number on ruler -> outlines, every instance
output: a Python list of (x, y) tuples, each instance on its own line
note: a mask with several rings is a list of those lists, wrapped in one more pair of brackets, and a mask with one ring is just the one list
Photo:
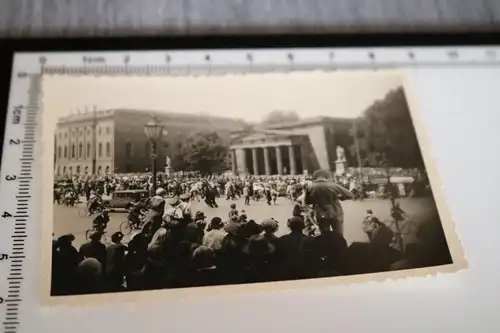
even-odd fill
[(490, 60), (496, 60), (497, 56), (497, 54), (495, 50), (488, 50), (485, 52), (485, 56)]
[(11, 139), (10, 138), (9, 143), (15, 145), (20, 144), (20, 140), (18, 139)]
[(448, 50), (447, 55), (450, 60), (457, 60), (459, 58), (459, 54), (458, 51), (454, 50), (450, 51), (449, 52)]
[(5, 179), (8, 181), (12, 181), (17, 179), (17, 176), (15, 175), (6, 175)]
[(2, 218), (12, 217), (12, 215), (6, 211), (5, 210), (2, 216)]
[(4, 253), (1, 253), (0, 256), (0, 261), (6, 259), (8, 259), (8, 254)]

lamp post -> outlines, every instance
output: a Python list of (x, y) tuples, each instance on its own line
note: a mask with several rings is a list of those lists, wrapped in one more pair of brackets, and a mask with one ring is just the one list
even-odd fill
[(163, 130), (163, 126), (157, 121), (156, 117), (153, 116), (145, 125), (144, 129), (147, 137), (151, 145), (151, 165), (153, 185), (152, 189), (153, 195), (156, 193), (156, 158), (157, 156), (156, 151), (157, 147), (157, 143), (160, 139), (162, 135)]

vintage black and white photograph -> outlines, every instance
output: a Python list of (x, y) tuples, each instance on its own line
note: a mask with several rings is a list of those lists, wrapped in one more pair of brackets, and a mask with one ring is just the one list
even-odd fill
[(49, 156), (44, 159), (45, 181), (53, 183), (53, 193), (46, 192), (44, 211), (44, 228), (53, 235), (44, 239), (51, 296), (62, 296), (265, 283), (302, 280), (314, 281), (374, 273), (390, 274), (407, 270), (409, 276), (420, 269), (453, 265), (454, 257), (449, 244), (456, 236), (445, 206), (435, 198), (440, 185), (428, 169), (432, 160), (424, 155), (431, 147), (422, 148), (422, 131), (417, 130), (414, 114), (401, 73), (396, 71), (358, 72), (343, 71), (323, 72), (303, 72), (208, 76), (98, 76), (45, 75), (43, 82), (43, 137)]

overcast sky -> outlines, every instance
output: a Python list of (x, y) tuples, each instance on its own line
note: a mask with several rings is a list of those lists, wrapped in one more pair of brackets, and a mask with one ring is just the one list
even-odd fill
[(401, 85), (401, 76), (395, 72), (374, 71), (340, 72), (319, 72), (307, 72), (217, 76), (209, 77), (138, 77), (46, 76), (43, 81), (44, 87), (43, 103), (45, 112), (49, 112), (52, 119), (96, 105), (100, 109), (126, 108), (150, 110), (160, 110), (187, 113), (205, 113), (218, 116), (234, 117), (254, 122), (262, 120), (265, 115), (273, 110), (295, 110), (302, 118), (318, 116), (347, 117), (356, 117), (375, 100), (383, 97), (388, 91)]

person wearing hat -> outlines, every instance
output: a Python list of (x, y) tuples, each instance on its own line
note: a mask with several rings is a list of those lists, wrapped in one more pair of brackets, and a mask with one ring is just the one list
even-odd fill
[(80, 246), (79, 253), (85, 258), (95, 258), (104, 266), (106, 262), (106, 247), (102, 242), (101, 244), (102, 233), (98, 232), (99, 231), (94, 231), (89, 235), (90, 241)]
[(101, 262), (95, 258), (91, 257), (85, 259), (79, 263), (76, 269), (76, 287), (75, 294), (88, 294), (99, 293), (105, 290), (103, 283), (103, 266)]
[(311, 264), (314, 258), (314, 246), (312, 237), (304, 235), (303, 230), (306, 228), (304, 220), (300, 217), (295, 216), (288, 219), (287, 224), (291, 232), (288, 234), (281, 236), (278, 241), (278, 261), (280, 262), (281, 270), (280, 274), (283, 279), (288, 279), (309, 278), (314, 277), (315, 271), (312, 269)]
[(225, 225), (224, 229), (227, 234), (223, 239), (221, 243), (221, 249), (218, 258), (218, 267), (219, 267), (225, 283), (240, 283), (244, 282), (244, 273), (243, 271), (246, 266), (246, 256), (243, 252), (243, 247), (247, 243), (242, 233), (242, 225), (235, 222), (231, 222)]
[(260, 225), (264, 233), (263, 235), (266, 240), (272, 244), (277, 245), (278, 241), (278, 237), (274, 234), (278, 231), (279, 227), (279, 225), (277, 221), (272, 218), (271, 218), (263, 220)]
[(121, 243), (123, 239), (124, 234), (120, 232), (115, 232), (111, 237), (112, 243), (106, 247), (106, 263), (105, 267), (106, 281), (108, 287), (110, 291), (117, 291), (121, 290), (125, 273), (125, 267), (124, 262), (127, 249), (125, 245)]
[(73, 287), (75, 270), (77, 266), (83, 259), (80, 254), (72, 244), (75, 239), (74, 234), (68, 234), (59, 237), (54, 243), (54, 246), (52, 254), (52, 275), (51, 295), (62, 295), (71, 293)]
[(225, 225), (220, 217), (214, 217), (210, 222), (208, 226), (207, 231), (203, 238), (202, 244), (213, 249), (215, 251), (219, 251), (222, 246), (222, 241), (226, 235), (226, 233), (223, 229)]
[(197, 211), (195, 215), (195, 222), (198, 228), (202, 231), (204, 231), (206, 227), (207, 224), (205, 220), (207, 218), (203, 212), (201, 211)]
[(247, 254), (248, 264), (245, 270), (244, 277), (245, 275), (245, 282), (252, 283), (270, 281), (274, 279), (276, 266), (274, 264), (273, 256), (275, 255), (276, 247), (275, 245), (267, 241), (264, 235), (258, 234), (260, 235), (254, 235), (249, 238), (247, 243), (243, 246), (243, 253)]
[(185, 225), (192, 222), (193, 219), (191, 206), (189, 194), (183, 194), (178, 198), (182, 201), (181, 202), (178, 206), (182, 211), (183, 218), (183, 222)]
[(156, 231), (160, 228), (164, 220), (162, 219), (165, 208), (166, 203), (164, 198), (160, 196), (155, 196), (150, 199), (150, 206), (148, 211), (145, 216), (144, 220), (145, 224), (142, 231), (152, 237)]
[(215, 264), (216, 254), (212, 248), (207, 246), (201, 245), (193, 252), (193, 259), (192, 259), (194, 267), (195, 268), (193, 286), (210, 286), (222, 284), (219, 275), (219, 271)]
[(248, 239), (250, 237), (254, 235), (259, 235), (262, 231), (262, 227), (252, 219), (247, 222), (243, 223), (241, 223), (241, 232), (244, 237)]
[(229, 220), (231, 221), (233, 217), (236, 217), (236, 219), (239, 215), (238, 210), (236, 208), (236, 203), (235, 205), (234, 203), (230, 205), (230, 210), (228, 214)]
[(342, 207), (340, 203), (340, 198), (348, 199), (348, 198), (352, 199), (353, 195), (343, 187), (333, 182), (329, 171), (325, 170), (316, 170), (313, 174), (314, 181), (306, 187), (304, 201), (306, 205), (311, 205), (314, 211), (316, 220), (318, 224), (329, 225), (331, 229), (341, 235), (343, 235), (343, 225), (344, 215)]

